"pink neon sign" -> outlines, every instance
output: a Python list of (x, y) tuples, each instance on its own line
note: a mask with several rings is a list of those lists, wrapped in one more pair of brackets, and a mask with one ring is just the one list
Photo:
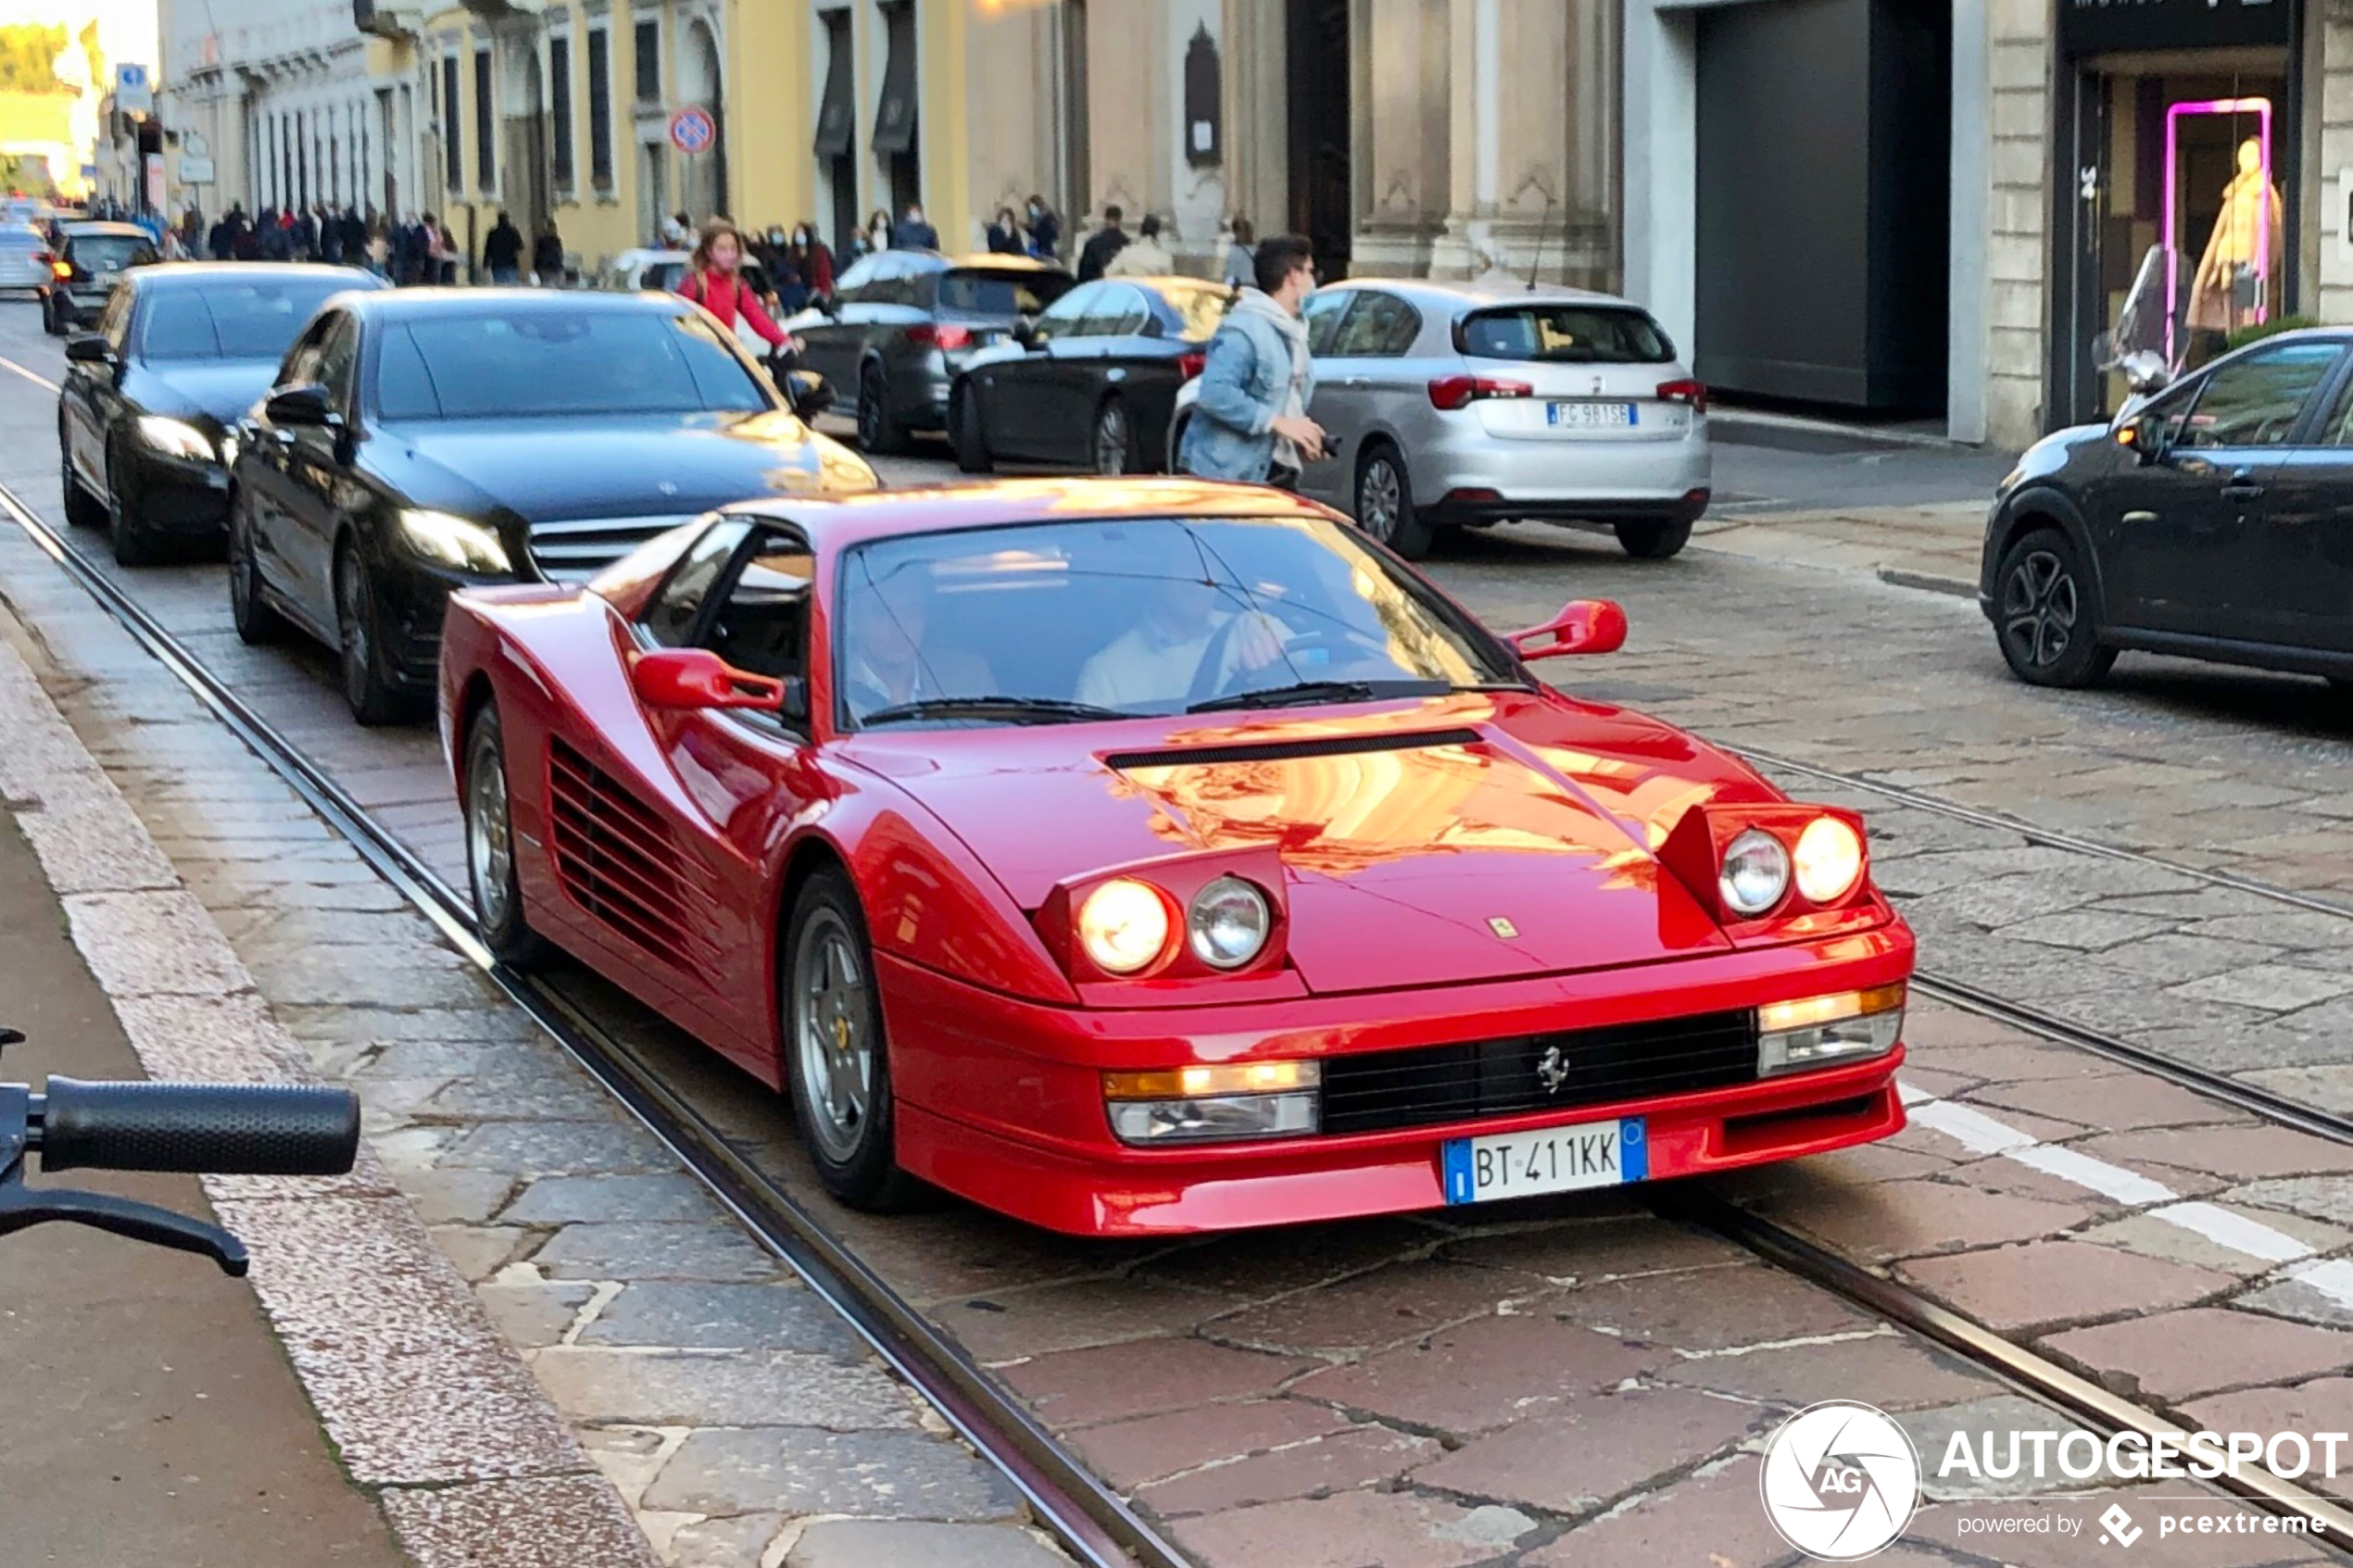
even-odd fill
[(2268, 313), (2269, 237), (2272, 215), (2270, 208), (2272, 188), (2272, 104), (2267, 97), (2246, 97), (2174, 103), (2167, 110), (2165, 144), (2166, 173), (2162, 213), (2167, 258), (2166, 348), (2169, 364), (2180, 362), (2174, 339), (2179, 310), (2178, 274), (2181, 247), (2176, 220), (2179, 206), (2178, 147), (2180, 121), (2189, 115), (2257, 115), (2257, 136), (2260, 164), (2262, 210), (2257, 234), (2256, 271), (2259, 282), (2254, 320), (2260, 323)]

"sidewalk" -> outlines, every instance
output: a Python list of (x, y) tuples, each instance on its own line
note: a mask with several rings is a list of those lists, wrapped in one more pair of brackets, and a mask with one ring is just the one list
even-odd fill
[[(0, 1436), (0, 1544), (6, 1563), (170, 1563), (183, 1568), (395, 1568), (405, 1562), (372, 1499), (347, 1482), (326, 1447), (317, 1417), (248, 1286), (193, 1255), (156, 1249), (85, 1229), (54, 1224), (0, 1239), (8, 1287), (0, 1316), (0, 1364), (9, 1368), (16, 1419)], [(100, 1080), (145, 1076), (107, 1000), (66, 935), (66, 917), (12, 816), (0, 813), (0, 1022), (31, 1036), (0, 1059), (0, 1078), (38, 1084), (51, 1072)], [(97, 1187), (210, 1217), (195, 1178), (33, 1174), (35, 1185)]]
[(1713, 514), (1702, 520), (1694, 530), (1694, 546), (1779, 563), (1869, 571), (1892, 583), (1971, 598), (1975, 596), (1988, 502), (1971, 501), (1919, 507), (1858, 508), (1801, 511)]

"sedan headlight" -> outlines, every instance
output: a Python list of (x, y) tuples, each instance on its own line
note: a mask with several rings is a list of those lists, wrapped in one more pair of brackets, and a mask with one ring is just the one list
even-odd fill
[(1718, 877), (1719, 892), (1728, 909), (1743, 917), (1762, 916), (1781, 901), (1791, 878), (1790, 856), (1779, 839), (1767, 832), (1752, 828), (1737, 835), (1726, 848)]
[(1315, 1061), (1280, 1060), (1186, 1067), (1169, 1070), (1104, 1073), (1106, 1113), (1114, 1135), (1125, 1144), (1142, 1145), (1244, 1140), (1312, 1134), (1319, 1130), (1320, 1067)]
[(1798, 838), (1793, 858), (1795, 881), (1802, 897), (1818, 905), (1832, 905), (1851, 893), (1861, 877), (1864, 862), (1862, 838), (1850, 824), (1834, 817), (1821, 817), (1807, 824)]
[(487, 573), (508, 573), (512, 568), (497, 534), (480, 523), (442, 511), (406, 508), (398, 513), (398, 529), (403, 539), (413, 551), (428, 558), (457, 569)]
[(1758, 1010), (1759, 1073), (1762, 1077), (1863, 1060), (1891, 1052), (1900, 1038), (1906, 988), (1901, 983), (1862, 990), (1837, 993), (1766, 1005)]
[(1264, 950), (1273, 922), (1265, 895), (1249, 882), (1234, 876), (1220, 876), (1204, 886), (1192, 901), (1187, 919), (1189, 942), (1193, 953), (1202, 963), (1218, 970), (1232, 970), (1248, 964)]
[(157, 415), (144, 415), (137, 420), (136, 424), (141, 440), (153, 450), (167, 456), (195, 461), (213, 462), (218, 457), (213, 440), (195, 426), (179, 420)]

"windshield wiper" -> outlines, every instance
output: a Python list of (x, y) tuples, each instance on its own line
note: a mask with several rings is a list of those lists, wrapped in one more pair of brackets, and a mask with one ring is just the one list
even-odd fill
[(1086, 703), (1055, 698), (1003, 695), (930, 697), (891, 706), (863, 716), (860, 721), (862, 728), (919, 718), (944, 717), (1004, 718), (1016, 721), (1045, 721), (1133, 718), (1127, 711)]
[(1309, 681), (1225, 695), (1192, 704), (1185, 710), (1189, 713), (1363, 701), (1390, 698), (1434, 696), (1461, 691), (1529, 690), (1517, 682), (1458, 684), (1437, 679), (1397, 679), (1379, 681), (1361, 680)]

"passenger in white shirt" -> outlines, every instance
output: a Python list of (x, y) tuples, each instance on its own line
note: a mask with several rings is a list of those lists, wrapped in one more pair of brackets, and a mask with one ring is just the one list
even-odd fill
[(1280, 627), (1263, 612), (1247, 610), (1248, 622), (1225, 635), (1234, 618), (1230, 599), (1212, 583), (1172, 577), (1162, 583), (1143, 621), (1113, 640), (1082, 665), (1075, 696), (1079, 702), (1113, 709), (1136, 709), (1183, 702), (1194, 696), (1203, 661), (1222, 644), (1221, 666), (1199, 695), (1222, 695), (1235, 674), (1265, 669), (1283, 657)]

